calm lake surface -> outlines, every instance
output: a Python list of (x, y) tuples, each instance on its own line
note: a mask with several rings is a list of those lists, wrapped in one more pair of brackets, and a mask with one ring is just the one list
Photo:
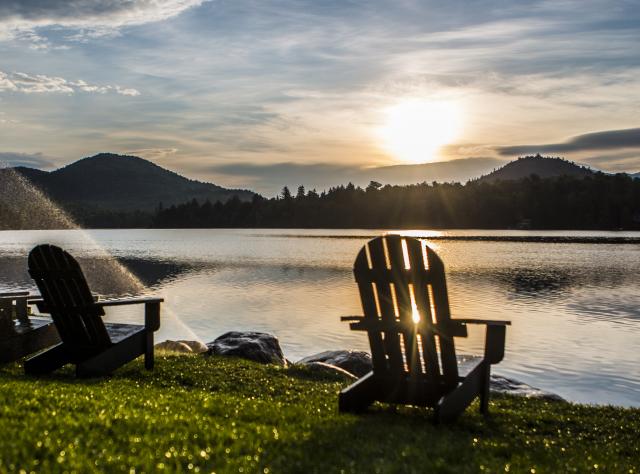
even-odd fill
[[(35, 288), (26, 271), (26, 254), (36, 244), (46, 242), (61, 245), (80, 259), (94, 289), (105, 295), (132, 294), (113, 275), (101, 271), (96, 263), (104, 261), (105, 249), (141, 280), (148, 292), (166, 297), (163, 325), (157, 339), (198, 338), (206, 343), (228, 330), (259, 330), (278, 335), (286, 355), (291, 361), (323, 350), (348, 348), (369, 350), (365, 333), (348, 331), (348, 324), (339, 322), (339, 315), (361, 314), (358, 295), (351, 271), (356, 253), (368, 239), (384, 231), (365, 230), (124, 230), (0, 231), (0, 290)], [(580, 402), (640, 406), (640, 232), (425, 231), (405, 232), (411, 235), (424, 236), (445, 262), (453, 317), (507, 319), (514, 323), (507, 331), (507, 354), (494, 371)], [(481, 354), (484, 333), (472, 327), (469, 338), (456, 340), (459, 354)], [(140, 320), (141, 313), (120, 309), (109, 314), (110, 320)], [(630, 238), (632, 243), (606, 243), (608, 238)], [(490, 240), (464, 240), (477, 235)], [(593, 238), (601, 238), (604, 243), (593, 243)], [(503, 241), (505, 237), (522, 241)]]

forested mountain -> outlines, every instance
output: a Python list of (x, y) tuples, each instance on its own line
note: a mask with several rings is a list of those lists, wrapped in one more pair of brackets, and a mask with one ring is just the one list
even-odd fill
[[(19, 172), (67, 208), (80, 225), (90, 228), (103, 227), (211, 228), (222, 227), (357, 228), (497, 228), (566, 229), (640, 229), (640, 181), (627, 174), (612, 175), (593, 171), (558, 158), (523, 157), (484, 177), (465, 183), (424, 183), (400, 186), (372, 182), (364, 189), (350, 183), (319, 192), (299, 187), (293, 195), (286, 187), (278, 197), (268, 199), (249, 191), (228, 190), (215, 185), (189, 180), (137, 157), (102, 154), (82, 160), (50, 173), (28, 168), (17, 168)], [(25, 199), (0, 194), (0, 213), (2, 228), (25, 228), (24, 219), (33, 213), (17, 206)]]
[(479, 180), (487, 182), (502, 180), (515, 180), (525, 178), (532, 175), (536, 175), (541, 178), (546, 178), (564, 176), (582, 177), (590, 175), (594, 173), (591, 169), (560, 158), (543, 157), (539, 155), (529, 156), (521, 157), (492, 172), (487, 175), (480, 177)]
[(40, 188), (51, 198), (76, 214), (82, 214), (105, 211), (129, 212), (134, 211), (153, 211), (161, 202), (165, 205), (179, 204), (194, 199), (203, 202), (207, 200), (214, 202), (219, 200), (223, 202), (236, 195), (241, 200), (251, 199), (253, 193), (246, 190), (226, 189), (216, 185), (188, 179), (142, 158), (131, 156), (104, 153), (82, 159), (60, 169), (50, 172), (21, 167), (14, 169)]
[(517, 180), (472, 181), (464, 185), (457, 183), (425, 183), (407, 186), (383, 186), (373, 181), (365, 190), (351, 185), (335, 187), (326, 192), (305, 191), (302, 186), (294, 196), (286, 187), (280, 197), (266, 200), (256, 194), (250, 203), (232, 199), (223, 204), (193, 202), (167, 208), (157, 213), (153, 220), (153, 226), (162, 228), (219, 227), (359, 228), (473, 228), (496, 229), (520, 228), (529, 229), (640, 229), (640, 180), (635, 180), (625, 174), (612, 175), (593, 173), (584, 177), (572, 176), (541, 178), (535, 175)]

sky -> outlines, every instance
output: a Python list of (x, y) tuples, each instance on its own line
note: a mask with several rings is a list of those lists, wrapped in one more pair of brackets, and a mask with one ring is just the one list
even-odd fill
[(273, 194), (284, 185), (319, 188), (373, 177), (404, 182), (474, 177), (518, 156), (538, 153), (563, 157), (606, 171), (640, 172), (640, 3), (631, 1), (482, 1), (239, 0), (0, 0), (0, 162), (51, 170), (102, 151), (138, 155), (191, 178)]

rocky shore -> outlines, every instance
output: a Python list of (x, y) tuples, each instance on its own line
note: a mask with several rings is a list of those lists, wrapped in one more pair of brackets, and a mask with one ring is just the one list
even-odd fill
[[(352, 380), (362, 377), (372, 370), (371, 356), (368, 352), (351, 350), (336, 350), (326, 351), (305, 357), (295, 362), (288, 360), (283, 352), (276, 336), (266, 333), (248, 331), (244, 332), (232, 331), (224, 334), (206, 344), (199, 341), (179, 340), (175, 341), (169, 340), (156, 344), (156, 350), (185, 353), (197, 353), (206, 356), (212, 355), (231, 356), (243, 358), (262, 363), (276, 364), (285, 367), (300, 365), (309, 367), (313, 370), (335, 373)], [(556, 394), (542, 390), (519, 381), (498, 375), (491, 375), (491, 392), (500, 393), (540, 399), (561, 401), (565, 399)], [(465, 368), (473, 364), (475, 357), (459, 356), (460, 369), (464, 374)]]

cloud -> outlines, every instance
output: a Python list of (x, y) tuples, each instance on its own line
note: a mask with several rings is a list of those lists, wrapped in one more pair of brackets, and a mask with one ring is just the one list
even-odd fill
[(303, 184), (307, 189), (325, 190), (331, 187), (350, 182), (360, 186), (365, 186), (373, 180), (386, 184), (411, 184), (436, 181), (441, 182), (463, 182), (487, 173), (504, 164), (502, 160), (491, 158), (469, 158), (456, 160), (415, 165), (404, 165), (373, 167), (363, 167), (354, 165), (322, 164), (277, 163), (273, 164), (241, 163), (209, 167), (208, 171), (227, 179), (232, 176), (234, 185), (242, 187), (249, 187), (267, 195), (276, 195), (285, 185), (293, 188)]
[(625, 152), (594, 156), (583, 158), (580, 161), (592, 167), (610, 172), (627, 172), (640, 171), (640, 151), (629, 151)]
[(129, 155), (137, 156), (154, 161), (153, 160), (165, 158), (165, 157), (176, 154), (179, 150), (177, 148), (170, 147), (166, 148), (146, 148), (130, 150), (123, 153)]
[(503, 156), (523, 155), (539, 153), (544, 154), (576, 152), (580, 152), (600, 150), (610, 150), (634, 148), (640, 148), (640, 128), (632, 128), (628, 129), (603, 131), (585, 134), (576, 136), (562, 143), (533, 145), (523, 145), (498, 147), (497, 152)]
[(73, 93), (77, 91), (92, 93), (101, 93), (114, 92), (120, 95), (131, 96), (137, 96), (141, 94), (138, 90), (131, 88), (125, 88), (118, 85), (100, 85), (90, 84), (82, 80), (73, 81), (69, 81), (61, 77), (42, 75), (32, 75), (21, 72), (15, 72), (7, 73), (0, 70), (0, 92), (4, 92), (41, 93)]
[(15, 167), (20, 166), (42, 169), (51, 168), (55, 166), (53, 159), (41, 153), (35, 153), (31, 154), (27, 153), (9, 152), (0, 152), (0, 167), (7, 166)]
[[(10, 132), (1, 137), (6, 149), (28, 151), (33, 140), (54, 156), (81, 156), (103, 149), (136, 150), (194, 178), (224, 178), (270, 186), (307, 184), (316, 179), (318, 188), (341, 183), (353, 176), (339, 174), (344, 162), (368, 166), (390, 163), (395, 159), (382, 148), (377, 131), (384, 121), (383, 109), (405, 99), (417, 98), (459, 101), (465, 116), (459, 141), (477, 145), (447, 149), (443, 157), (455, 158), (497, 155), (496, 146), (523, 143), (549, 144), (586, 131), (634, 127), (640, 101), (640, 57), (637, 53), (639, 11), (630, 1), (607, 9), (600, 0), (515, 2), (508, 4), (497, 0), (436, 2), (432, 0), (377, 1), (257, 0), (234, 2), (207, 2), (200, 0), (46, 0), (0, 1), (0, 30), (12, 31), (14, 41), (0, 43), (3, 70), (35, 72), (69, 79), (35, 89), (62, 90), (57, 94), (0, 93), (7, 116), (20, 121), (20, 126), (0, 126)], [(206, 166), (234, 162), (251, 163), (338, 163), (334, 169), (302, 168), (288, 181), (274, 169), (264, 170), (268, 176), (215, 172)], [(136, 86), (145, 96), (139, 100), (113, 100), (112, 94), (137, 94), (136, 89), (107, 89), (106, 83)], [(0, 91), (17, 87), (10, 79), (0, 77)], [(72, 48), (43, 54), (42, 50), (73, 43)], [(179, 153), (162, 155), (161, 149), (179, 148)]]
[(39, 44), (46, 48), (46, 43), (35, 31), (42, 28), (53, 27), (76, 30), (76, 36), (70, 39), (80, 40), (93, 36), (113, 35), (122, 27), (137, 25), (160, 21), (173, 17), (192, 7), (202, 4), (204, 0), (22, 0), (19, 1), (0, 2), (0, 37), (5, 39), (18, 38), (35, 40), (35, 44)]

